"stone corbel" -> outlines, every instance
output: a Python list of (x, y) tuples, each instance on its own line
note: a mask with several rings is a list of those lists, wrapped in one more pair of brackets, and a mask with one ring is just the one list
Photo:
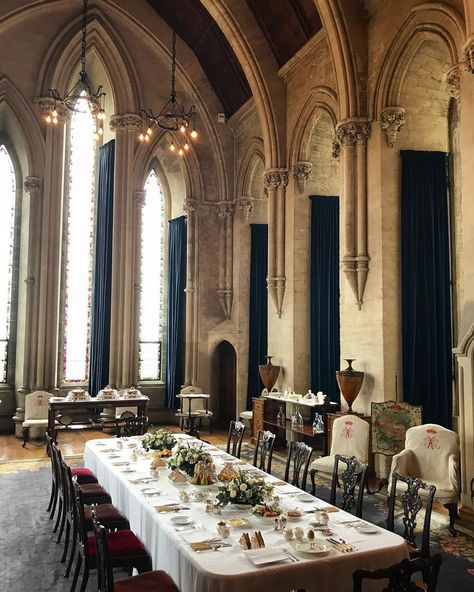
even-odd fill
[(268, 278), (267, 280), (268, 290), (275, 305), (278, 317), (281, 318), (283, 302), (286, 284), (285, 267), (285, 214), (286, 188), (288, 184), (288, 171), (284, 169), (271, 169), (265, 173), (264, 180), (264, 191), (269, 200), (268, 207)]
[(387, 145), (392, 148), (395, 144), (399, 133), (406, 121), (405, 116), (405, 109), (398, 107), (387, 107), (380, 112), (380, 122), (382, 130), (384, 131)]
[(336, 136), (332, 143), (332, 156), (335, 160), (339, 161), (341, 150), (341, 144), (338, 140)]
[(31, 198), (36, 198), (40, 197), (42, 190), (42, 180), (40, 177), (32, 176), (26, 176), (24, 183), (24, 188), (25, 192), (29, 194)]
[(458, 63), (449, 69), (446, 75), (445, 79), (447, 90), (449, 95), (457, 100), (459, 99), (461, 80), (461, 69)]
[(311, 175), (312, 171), (312, 163), (303, 161), (295, 163), (293, 170), (293, 177), (295, 181), (296, 186), (300, 195), (304, 194), (306, 189), (306, 185)]
[(367, 250), (367, 140), (370, 134), (370, 126), (363, 118), (340, 123), (336, 128), (337, 140), (341, 145), (343, 161), (344, 179), (342, 195), (344, 206), (343, 210), (344, 216), (342, 227), (345, 239), (345, 253), (341, 259), (341, 267), (355, 296), (357, 305), (360, 311), (362, 306), (367, 276), (369, 268), (368, 263), (370, 259)]
[(115, 114), (110, 117), (110, 121), (109, 126), (111, 131), (115, 133), (119, 131), (126, 131), (135, 133), (141, 130), (143, 126), (143, 121), (142, 117), (136, 114), (128, 113), (126, 114)]
[(225, 201), (217, 204), (217, 214), (220, 221), (219, 237), (220, 251), (219, 274), (219, 281), (217, 293), (218, 299), (227, 321), (231, 316), (233, 301), (233, 218), (235, 211), (235, 203)]
[(237, 199), (237, 205), (239, 209), (242, 213), (246, 221), (248, 221), (254, 209), (254, 205), (255, 199), (249, 196), (242, 196)]
[(466, 46), (464, 50), (464, 54), (465, 64), (466, 70), (474, 74), (474, 39), (471, 39)]
[(191, 198), (186, 198), (183, 205), (183, 210), (187, 215), (192, 214), (196, 211), (197, 203), (196, 205), (196, 200)]
[(134, 196), (135, 206), (138, 208), (143, 208), (146, 202), (146, 192), (142, 190), (138, 190), (134, 192)]

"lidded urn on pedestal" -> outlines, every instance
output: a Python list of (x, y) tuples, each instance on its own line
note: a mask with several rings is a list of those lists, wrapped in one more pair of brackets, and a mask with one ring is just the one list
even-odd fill
[(336, 378), (342, 395), (349, 406), (348, 413), (353, 413), (352, 408), (352, 404), (359, 394), (364, 378), (364, 372), (354, 370), (351, 363), (355, 361), (354, 359), (345, 359), (349, 366), (343, 371), (336, 371)]
[(259, 371), (261, 379), (265, 387), (268, 391), (270, 393), (276, 382), (280, 371), (280, 366), (271, 364), (271, 360), (272, 356), (266, 355), (267, 363), (264, 365), (259, 365)]

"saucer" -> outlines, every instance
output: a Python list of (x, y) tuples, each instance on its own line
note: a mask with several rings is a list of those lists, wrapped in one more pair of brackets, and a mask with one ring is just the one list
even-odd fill
[(355, 529), (361, 533), (368, 534), (375, 534), (379, 532), (379, 528), (369, 523), (361, 523), (363, 524), (358, 524), (354, 526), (354, 530)]
[(183, 526), (184, 525), (188, 525), (193, 523), (193, 519), (189, 515), (185, 515), (181, 514), (183, 515), (179, 515), (173, 516), (169, 521), (175, 525)]
[(308, 503), (316, 501), (316, 500), (312, 495), (305, 493), (301, 493), (297, 495), (296, 498), (299, 501), (303, 502)]

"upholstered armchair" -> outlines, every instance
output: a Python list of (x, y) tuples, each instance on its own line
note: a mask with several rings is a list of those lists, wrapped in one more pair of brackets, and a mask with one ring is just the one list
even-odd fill
[(30, 428), (42, 428), (46, 431), (48, 424), (48, 411), (49, 399), (53, 395), (45, 391), (35, 391), (35, 392), (27, 394), (25, 398), (25, 419), (22, 424), (23, 444), (22, 446), (25, 447), (28, 439)]
[[(458, 516), (457, 505), (460, 489), (459, 456), (459, 439), (456, 433), (437, 424), (425, 424), (420, 426), (413, 427), (406, 431), (405, 449), (393, 457), (390, 474), (390, 484), (392, 474), (396, 473), (407, 476), (416, 477), (436, 487), (435, 501), (442, 503), (449, 511), (450, 523), (449, 530), (455, 536), (456, 532), (454, 528), (455, 521)], [(402, 482), (399, 488), (403, 488)]]
[[(329, 456), (319, 457), (311, 463), (310, 472), (312, 487), (312, 494), (315, 495), (315, 478), (316, 472), (321, 472), (332, 476), (336, 454), (346, 457), (354, 457), (358, 460), (364, 463), (368, 463), (369, 439), (370, 426), (368, 422), (355, 415), (348, 414), (340, 417), (334, 420), (332, 428), (332, 434), (331, 447)], [(341, 473), (343, 469), (341, 466)]]

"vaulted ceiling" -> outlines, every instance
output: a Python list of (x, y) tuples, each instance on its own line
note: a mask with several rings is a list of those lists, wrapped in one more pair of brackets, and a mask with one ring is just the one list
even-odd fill
[[(220, 101), (227, 116), (233, 115), (251, 96), (251, 91), (244, 73), (230, 45), (221, 30), (199, 0), (146, 0), (192, 49), (206, 74), (209, 81)], [(321, 22), (313, 0), (246, 0), (247, 5), (253, 14), (275, 57), (278, 66), (283, 66), (321, 27)]]

